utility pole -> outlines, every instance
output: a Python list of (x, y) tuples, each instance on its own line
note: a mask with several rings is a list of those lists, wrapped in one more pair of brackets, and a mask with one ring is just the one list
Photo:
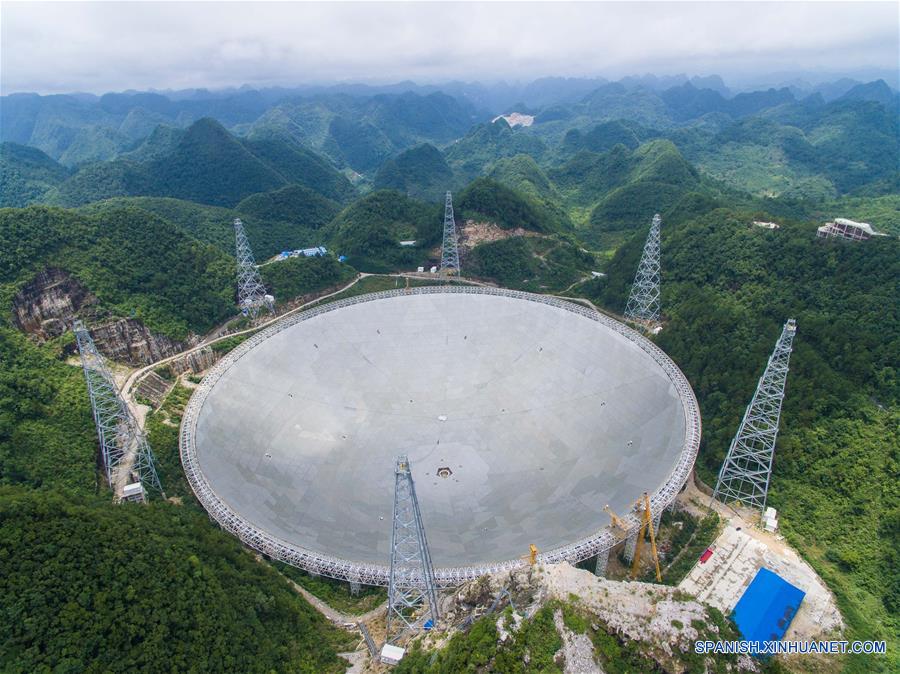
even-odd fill
[(99, 441), (103, 466), (108, 484), (114, 490), (117, 500), (145, 501), (147, 488), (164, 495), (154, 464), (153, 454), (144, 434), (118, 390), (102, 356), (97, 349), (82, 321), (76, 319), (73, 328), (86, 381)]
[(263, 307), (274, 315), (274, 296), (267, 294), (254, 259), (253, 254), (244, 230), (242, 221), (238, 217), (233, 221), (235, 233), (238, 280), (238, 303), (243, 315), (255, 319)]
[(458, 247), (458, 241), (453, 209), (452, 198), (451, 192), (447, 190), (445, 198), (445, 211), (443, 232), (442, 253), (440, 270), (442, 275), (447, 274), (460, 274), (460, 265)]
[(720, 470), (713, 497), (723, 503), (738, 502), (742, 505), (764, 511), (770, 481), (773, 459), (793, 340), (796, 333), (796, 320), (788, 319), (779, 338)]
[(653, 218), (626, 307), (624, 316), (628, 319), (649, 325), (658, 323), (660, 319), (660, 231), (661, 219), (657, 213)]
[[(386, 631), (386, 644), (395, 641), (408, 629), (418, 629), (429, 614), (432, 625), (436, 625), (439, 617), (435, 576), (407, 456), (398, 456), (395, 466), (395, 492), (393, 510), (393, 517)], [(428, 604), (428, 611), (416, 618), (424, 604)]]

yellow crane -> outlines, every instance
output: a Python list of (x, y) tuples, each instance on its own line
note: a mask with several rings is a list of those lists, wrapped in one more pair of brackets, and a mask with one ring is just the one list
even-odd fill
[(634, 579), (638, 576), (642, 547), (645, 533), (649, 528), (649, 533), (651, 544), (651, 550), (655, 564), (656, 576), (657, 582), (661, 582), (661, 574), (656, 544), (649, 495), (645, 492), (642, 499), (643, 505), (640, 499), (637, 504), (638, 507), (643, 506), (642, 520), (636, 543), (630, 577)]
[(534, 544), (530, 544), (529, 549), (529, 553), (526, 557), (531, 565), (534, 565), (536, 562), (538, 551), (537, 547)]
[(605, 505), (603, 509), (605, 511), (609, 514), (613, 526), (616, 530), (616, 534), (620, 539), (626, 536), (629, 528), (626, 522), (621, 518), (611, 509), (609, 505)]

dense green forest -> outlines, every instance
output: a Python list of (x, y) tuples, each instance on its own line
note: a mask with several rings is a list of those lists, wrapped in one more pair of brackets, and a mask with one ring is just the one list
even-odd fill
[(8, 303), (14, 289), (48, 266), (67, 270), (100, 299), (101, 305), (118, 316), (135, 316), (152, 328), (176, 338), (183, 338), (190, 330), (203, 331), (231, 313), (233, 305), (233, 262), (220, 251), (189, 236), (181, 229), (145, 211), (132, 208), (109, 209), (98, 215), (82, 215), (69, 210), (32, 206), (26, 210), (0, 209), (0, 287)]
[[(0, 671), (343, 671), (334, 652), (351, 644), (322, 620), (272, 567), (246, 553), (232, 537), (211, 526), (185, 484), (177, 452), (178, 426), (189, 389), (179, 383), (145, 424), (172, 502), (113, 508), (98, 478), (93, 422), (81, 372), (71, 364), (71, 333), (40, 344), (14, 328), (9, 316), (13, 296), (45, 268), (62, 269), (98, 300), (91, 318), (135, 317), (156, 332), (178, 339), (204, 332), (235, 315), (233, 218), (242, 218), (258, 263), (284, 250), (325, 244), (330, 255), (261, 265), (261, 277), (280, 302), (341, 285), (359, 271), (390, 272), (435, 264), (439, 258), (444, 192), (453, 190), (458, 225), (468, 219), (494, 224), (511, 236), (463, 248), (463, 274), (507, 287), (584, 296), (613, 311), (622, 310), (652, 214), (663, 214), (663, 330), (655, 339), (685, 371), (700, 400), (705, 428), (697, 474), (712, 482), (785, 318), (799, 321), (770, 496), (785, 535), (815, 567), (837, 596), (851, 638), (888, 639), (894, 651), (889, 658), (849, 657), (848, 672), (896, 671), (900, 623), (900, 412), (898, 406), (900, 251), (895, 237), (851, 244), (815, 239), (815, 226), (838, 216), (866, 220), (881, 232), (900, 235), (900, 97), (883, 82), (835, 84), (801, 94), (787, 88), (731, 94), (712, 79), (658, 86), (649, 81), (547, 80), (504, 92), (455, 83), (444, 93), (425, 88), (234, 92), (178, 98), (135, 92), (97, 97), (4, 95), (0, 134), (0, 382)], [(553, 616), (544, 609), (498, 649), (496, 624), (482, 619), (436, 655), (414, 649), (400, 671), (517, 671), (527, 650), (534, 669), (555, 670)], [(606, 671), (646, 671), (653, 665), (602, 630), (589, 632)], [(283, 574), (347, 607), (346, 589), (286, 569)], [(345, 294), (400, 287), (402, 279), (369, 276)], [(534, 116), (531, 125), (511, 127), (500, 115), (515, 110)], [(778, 221), (779, 230), (756, 229), (754, 219)], [(243, 338), (233, 337), (215, 347), (227, 351)], [(571, 628), (584, 617), (565, 614)]]
[[(328, 226), (328, 233), (335, 252), (348, 257), (348, 262), (361, 271), (382, 272), (401, 268), (410, 269), (422, 264), (428, 259), (429, 249), (439, 243), (442, 229), (442, 208), (414, 200), (393, 190), (380, 190), (360, 199), (341, 212)], [(401, 247), (399, 241), (416, 241), (414, 246)]]
[(458, 182), (441, 152), (434, 146), (426, 143), (405, 151), (383, 163), (374, 177), (374, 188), (395, 190), (420, 200), (439, 201), (444, 197), (445, 192), (454, 188)]
[(331, 627), (269, 567), (256, 561), (233, 537), (214, 527), (187, 491), (177, 454), (177, 424), (186, 397), (175, 390), (162, 409), (148, 418), (148, 431), (167, 492), (185, 499), (183, 506), (158, 501), (147, 507), (111, 505), (108, 492), (97, 481), (95, 431), (81, 371), (60, 360), (70, 336), (39, 347), (12, 328), (0, 326), (0, 512), (0, 670), (12, 672), (63, 671), (343, 671), (346, 665), (333, 654), (349, 646), (347, 634)]
[(544, 233), (557, 232), (572, 228), (565, 214), (559, 209), (550, 209), (537, 201), (526, 196), (489, 178), (478, 178), (468, 185), (458, 196), (455, 203), (455, 209), (459, 218), (465, 219), (486, 220), (506, 229), (519, 228)]
[(214, 671), (269, 672), (341, 672), (347, 665), (334, 654), (336, 649), (348, 646), (348, 635), (334, 628), (301, 599), (275, 571), (253, 559), (232, 536), (210, 526), (202, 511), (163, 503), (111, 506), (107, 497), (89, 498), (47, 490), (0, 487), (0, 644), (0, 668), (7, 672)]
[[(900, 515), (898, 404), (900, 393), (897, 371), (900, 336), (897, 301), (900, 284), (900, 247), (895, 239), (875, 239), (857, 245), (815, 239), (813, 225), (797, 223), (772, 231), (750, 226), (751, 214), (722, 210), (682, 222), (664, 223), (662, 231), (662, 301), (666, 324), (657, 341), (687, 374), (700, 401), (704, 427), (698, 471), (701, 478), (712, 483), (785, 319), (793, 316), (798, 322), (769, 500), (781, 513), (780, 525), (789, 539), (804, 553), (834, 591), (854, 637), (897, 640), (900, 591), (898, 519)], [(643, 241), (642, 231), (619, 250), (609, 267), (609, 280), (592, 282), (595, 300), (621, 311)], [(880, 666), (874, 658), (865, 667)]]

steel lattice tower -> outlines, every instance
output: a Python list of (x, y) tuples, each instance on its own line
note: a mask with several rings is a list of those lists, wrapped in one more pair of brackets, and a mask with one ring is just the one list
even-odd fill
[(726, 504), (735, 500), (748, 507), (764, 510), (769, 486), (773, 459), (793, 339), (796, 333), (796, 321), (790, 318), (785, 325), (742, 421), (721, 468), (713, 496)]
[(122, 499), (124, 487), (133, 482), (139, 482), (145, 488), (164, 494), (155, 468), (153, 455), (147, 440), (118, 390), (111, 375), (84, 324), (80, 320), (75, 322), (73, 327), (86, 381), (99, 441), (102, 459), (107, 481), (118, 497)]
[[(416, 629), (424, 620), (424, 616), (429, 614), (435, 625), (439, 616), (434, 572), (407, 456), (400, 456), (396, 459), (390, 570), (388, 593), (388, 608), (386, 628), (386, 643), (392, 642), (392, 623), (395, 629), (394, 640), (400, 637), (406, 629)], [(426, 602), (428, 606), (428, 613), (416, 618), (416, 614)]]
[(238, 270), (238, 303), (243, 315), (256, 319), (261, 307), (265, 307), (270, 313), (274, 314), (274, 302), (272, 296), (267, 294), (264, 284), (263, 284), (244, 230), (242, 221), (236, 217), (234, 224)]
[(447, 191), (445, 199), (445, 211), (443, 232), (442, 253), (440, 270), (442, 274), (447, 273), (460, 273), (460, 266), (457, 234), (454, 216), (451, 191)]
[(653, 217), (650, 229), (627, 303), (624, 316), (628, 319), (649, 324), (659, 322), (660, 316), (660, 228), (661, 220), (658, 214)]

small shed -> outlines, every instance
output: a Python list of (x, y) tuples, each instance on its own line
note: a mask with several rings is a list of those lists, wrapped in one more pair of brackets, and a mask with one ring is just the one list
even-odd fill
[(761, 568), (736, 604), (731, 616), (744, 639), (748, 641), (777, 641), (782, 639), (805, 596), (805, 592), (790, 583), (769, 569)]
[(122, 500), (131, 501), (143, 502), (145, 499), (145, 492), (141, 482), (140, 481), (128, 484), (123, 487)]
[(385, 644), (381, 650), (380, 659), (382, 663), (393, 665), (398, 664), (405, 654), (405, 649), (389, 644)]

